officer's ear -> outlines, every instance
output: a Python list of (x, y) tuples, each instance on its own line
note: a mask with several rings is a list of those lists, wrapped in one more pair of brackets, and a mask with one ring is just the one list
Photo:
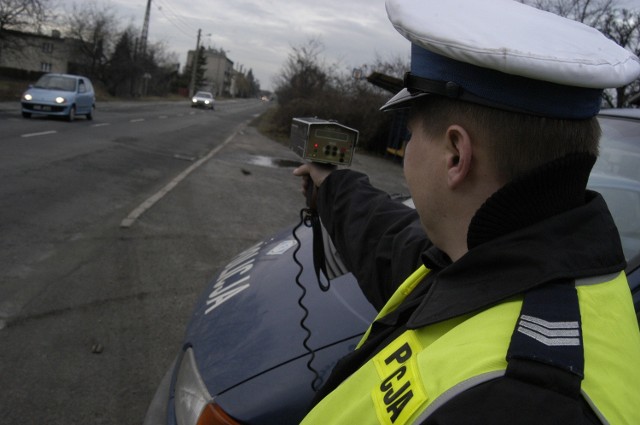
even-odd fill
[(447, 153), (447, 181), (449, 188), (456, 189), (468, 176), (471, 165), (473, 154), (471, 139), (469, 134), (464, 128), (459, 125), (450, 125), (446, 131)]

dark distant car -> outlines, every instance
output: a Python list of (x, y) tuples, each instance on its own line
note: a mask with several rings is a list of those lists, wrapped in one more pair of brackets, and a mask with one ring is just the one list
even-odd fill
[(198, 91), (192, 98), (191, 107), (197, 107), (214, 110), (215, 108), (215, 100), (213, 96), (210, 92), (202, 91)]
[(34, 85), (29, 87), (23, 95), (21, 101), (23, 117), (28, 118), (34, 115), (61, 116), (72, 122), (77, 115), (85, 115), (87, 119), (92, 120), (96, 102), (94, 88), (89, 78), (77, 75), (49, 73), (42, 76)]
[[(145, 424), (213, 425), (230, 424), (297, 424), (305, 414), (316, 387), (326, 378), (339, 358), (352, 351), (375, 315), (375, 311), (362, 295), (354, 277), (345, 270), (330, 243), (325, 239), (328, 268), (333, 278), (329, 291), (323, 292), (317, 283), (311, 253), (312, 231), (303, 226), (295, 232), (301, 243), (296, 257), (304, 267), (298, 279), (300, 268), (292, 259), (298, 245), (290, 228), (251, 247), (232, 260), (211, 282), (200, 298), (187, 328), (181, 349), (159, 386), (145, 419)], [(619, 228), (628, 265), (626, 269), (637, 313), (640, 305), (640, 110), (608, 110), (598, 116), (603, 132), (600, 157), (589, 181), (589, 187), (603, 193)], [(311, 335), (302, 328), (301, 322), (307, 311), (309, 315), (304, 322)], [(307, 346), (314, 350), (313, 357), (303, 344), (308, 336)], [(304, 310), (298, 303), (302, 293)], [(304, 291), (296, 283), (304, 283)]]

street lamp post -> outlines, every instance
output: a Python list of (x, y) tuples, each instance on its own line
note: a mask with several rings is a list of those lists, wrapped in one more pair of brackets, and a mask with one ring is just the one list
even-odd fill
[(189, 97), (193, 97), (195, 93), (195, 83), (197, 66), (199, 53), (199, 46), (201, 34), (201, 29), (198, 30), (196, 48), (193, 56), (192, 65), (192, 72), (189, 91)]

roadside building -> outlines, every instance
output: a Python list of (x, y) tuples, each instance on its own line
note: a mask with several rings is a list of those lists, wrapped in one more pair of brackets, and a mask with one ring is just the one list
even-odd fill
[(78, 39), (62, 38), (59, 31), (53, 30), (50, 35), (30, 33), (8, 30), (3, 30), (0, 39), (0, 68), (4, 74), (9, 73), (15, 74), (42, 73), (52, 72), (59, 73), (68, 73), (73, 66), (81, 58)]
[[(211, 91), (217, 97), (221, 97), (225, 96), (230, 97), (233, 95), (232, 90), (232, 84), (234, 72), (233, 69), (234, 63), (226, 55), (226, 51), (219, 49), (208, 48), (204, 50), (204, 55), (206, 62), (204, 66), (204, 86), (196, 89)], [(195, 51), (189, 50), (187, 56), (187, 64), (192, 64)]]

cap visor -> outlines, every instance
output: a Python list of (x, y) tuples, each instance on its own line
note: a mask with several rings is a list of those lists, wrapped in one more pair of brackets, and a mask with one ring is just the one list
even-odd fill
[(423, 97), (429, 94), (425, 92), (417, 92), (413, 94), (406, 88), (404, 88), (395, 95), (380, 108), (380, 111), (387, 111), (399, 109), (406, 108), (410, 107), (413, 100)]

